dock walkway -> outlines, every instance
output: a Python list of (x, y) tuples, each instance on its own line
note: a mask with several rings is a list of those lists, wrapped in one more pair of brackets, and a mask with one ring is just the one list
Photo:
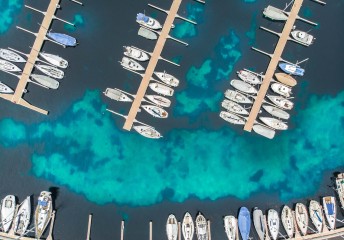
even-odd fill
[(289, 37), (289, 35), (293, 27), (303, 2), (303, 0), (295, 0), (292, 8), (290, 12), (289, 17), (285, 24), (276, 47), (269, 64), (262, 83), (249, 115), (246, 123), (244, 127), (244, 130), (251, 132), (254, 123), (260, 110), (261, 106), (271, 82), (274, 73), (281, 58), (284, 49)]
[(145, 94), (160, 56), (162, 51), (165, 44), (171, 28), (175, 19), (180, 6), (182, 0), (174, 0), (168, 14), (161, 32), (160, 36), (157, 41), (156, 45), (152, 54), (146, 70), (139, 87), (137, 93), (130, 110), (123, 127), (123, 129), (130, 131), (132, 127), (134, 121), (138, 112), (143, 98)]

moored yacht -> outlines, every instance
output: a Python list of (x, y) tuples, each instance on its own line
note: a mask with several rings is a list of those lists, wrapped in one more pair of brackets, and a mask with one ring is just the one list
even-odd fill
[(255, 228), (260, 240), (264, 240), (266, 228), (265, 230), (265, 222), (263, 214), (261, 210), (256, 207), (253, 212), (253, 220)]
[(324, 222), (322, 210), (320, 205), (317, 201), (313, 200), (310, 201), (309, 210), (310, 217), (311, 219), (313, 224), (316, 228), (318, 232), (322, 232), (323, 230), (323, 225), (324, 227), (323, 220)]
[(51, 77), (58, 79), (62, 79), (64, 76), (64, 72), (61, 70), (57, 68), (47, 65), (38, 64), (34, 66), (43, 73)]
[(178, 223), (176, 217), (172, 214), (170, 214), (167, 220), (166, 227), (166, 231), (168, 240), (177, 240), (178, 234)]
[(224, 108), (229, 111), (232, 112), (239, 114), (245, 115), (249, 115), (249, 112), (243, 107), (237, 103), (236, 103), (233, 101), (227, 100), (229, 99), (224, 99), (221, 104), (223, 108)]
[(284, 123), (280, 120), (274, 118), (266, 117), (259, 117), (260, 120), (270, 127), (271, 127), (277, 130), (287, 130), (288, 128), (287, 124)]
[(300, 67), (296, 65), (285, 63), (279, 63), (279, 66), (285, 73), (294, 75), (299, 76), (303, 76), (305, 70)]
[(49, 31), (46, 36), (53, 40), (65, 46), (74, 47), (77, 45), (77, 42), (76, 38), (70, 36), (62, 33), (58, 33)]
[(335, 181), (336, 183), (336, 189), (341, 205), (342, 208), (344, 208), (344, 173), (339, 173), (336, 177)]
[(150, 58), (148, 54), (143, 51), (136, 48), (132, 46), (124, 46), (125, 51), (124, 54), (126, 56), (134, 59), (138, 61), (146, 61)]
[(335, 198), (331, 196), (325, 196), (327, 197), (323, 197), (323, 203), (324, 211), (328, 224), (329, 222), (329, 227), (333, 230), (335, 229), (336, 217), (336, 205)]
[(56, 55), (43, 52), (42, 54), (41, 52), (39, 53), (40, 57), (41, 57), (48, 62), (53, 65), (64, 69), (68, 67), (68, 61)]
[(270, 98), (270, 101), (279, 107), (281, 107), (283, 109), (287, 110), (291, 110), (293, 108), (294, 104), (290, 100), (286, 99), (285, 98), (281, 96), (267, 95), (266, 96), (269, 100)]
[(285, 227), (286, 232), (290, 239), (291, 237), (292, 239), (294, 232), (294, 220), (293, 215), (291, 209), (287, 206), (285, 205), (282, 210), (281, 218), (284, 229)]
[(238, 222), (239, 229), (241, 236), (243, 240), (248, 240), (249, 238), (251, 224), (251, 220), (250, 213), (246, 207), (241, 207), (239, 211)]
[(161, 138), (161, 134), (156, 130), (153, 127), (141, 125), (137, 125), (139, 126), (133, 126), (134, 130), (136, 131), (143, 136), (148, 138), (157, 139)]
[(149, 86), (152, 90), (159, 94), (167, 96), (172, 96), (174, 92), (174, 90), (173, 89), (162, 84), (156, 83), (150, 83)]
[(288, 18), (288, 16), (281, 10), (277, 8), (270, 5), (268, 7), (264, 9), (263, 14), (266, 17), (272, 19), (270, 20), (282, 21), (286, 21)]
[(168, 112), (163, 109), (159, 107), (152, 105), (141, 105), (142, 108), (154, 117), (161, 118), (167, 118), (168, 116)]
[(8, 61), (0, 59), (0, 70), (8, 72), (21, 72), (22, 70), (14, 64)]
[(125, 94), (117, 89), (107, 88), (104, 93), (104, 95), (113, 100), (124, 102), (132, 102), (132, 99), (131, 99)]
[(142, 13), (138, 13), (136, 18), (136, 22), (139, 23), (139, 24), (151, 29), (157, 30), (162, 28), (162, 26), (157, 20)]
[(314, 37), (306, 32), (298, 30), (293, 30), (291, 33), (291, 35), (295, 40), (304, 44), (308, 46), (312, 44), (314, 39)]
[(31, 205), (30, 196), (28, 196), (21, 204), (16, 215), (14, 222), (14, 232), (19, 235), (22, 236), (26, 234), (26, 231), (30, 223), (31, 215)]
[(13, 221), (13, 220), (15, 213), (16, 207), (16, 203), (15, 196), (11, 195), (8, 195), (2, 200), (1, 205), (1, 222), (2, 228), (4, 232), (8, 232)]
[(307, 234), (308, 224), (308, 216), (307, 209), (305, 205), (301, 203), (297, 203), (295, 209), (295, 216), (296, 222), (303, 236), (304, 236)]
[(42, 191), (38, 199), (38, 204), (35, 211), (35, 225), (36, 239), (40, 239), (50, 221), (52, 213), (52, 202), (51, 193), (46, 191)]
[(140, 64), (134, 60), (127, 57), (123, 57), (120, 63), (123, 67), (127, 68), (134, 71), (142, 71), (146, 69)]
[(13, 89), (10, 88), (10, 87), (5, 84), (1, 82), (0, 83), (0, 93), (5, 94), (9, 94), (14, 93)]
[(196, 218), (196, 231), (197, 239), (200, 240), (208, 240), (208, 234), (207, 223), (205, 218), (200, 212)]
[(261, 135), (267, 138), (272, 139), (273, 139), (275, 135), (275, 131), (272, 129), (268, 127), (258, 124), (254, 124), (252, 128), (256, 133)]
[(279, 108), (269, 105), (262, 105), (262, 106), (267, 112), (273, 116), (284, 119), (289, 119), (290, 115), (290, 114), (283, 110)]
[(291, 93), (291, 88), (284, 85), (280, 83), (272, 83), (271, 85), (271, 89), (276, 93), (288, 98), (289, 96), (290, 98), (290, 96), (292, 92)]
[(252, 104), (253, 103), (252, 100), (243, 94), (233, 90), (228, 89), (225, 93), (225, 97), (228, 99), (238, 103), (248, 104)]
[(190, 213), (186, 212), (183, 219), (182, 226), (182, 232), (185, 240), (192, 240), (194, 233), (194, 224), (191, 216)]
[(296, 84), (297, 86), (297, 81), (293, 77), (288, 74), (284, 73), (275, 73), (275, 76), (277, 80), (283, 84), (287, 85), (291, 87), (295, 86)]
[(240, 80), (234, 80), (236, 79), (232, 80), (231, 80), (230, 84), (235, 88), (240, 91), (243, 92), (250, 94), (255, 94), (259, 91), (249, 84), (245, 82)]
[(59, 86), (59, 82), (56, 80), (44, 75), (35, 74), (31, 74), (31, 76), (35, 81), (44, 86), (51, 89), (57, 89)]
[(169, 107), (171, 105), (171, 101), (168, 99), (159, 95), (145, 95), (146, 98), (152, 102), (158, 105), (159, 106), (165, 107)]
[(241, 70), (237, 72), (239, 78), (244, 81), (250, 84), (255, 84), (253, 85), (259, 84), (263, 83), (262, 82), (261, 76), (260, 78), (258, 74), (257, 75), (248, 71), (244, 70)]
[(0, 48), (0, 57), (8, 61), (22, 63), (26, 62), (26, 60), (21, 56), (15, 52), (7, 49)]
[(221, 111), (219, 116), (226, 121), (233, 124), (239, 125), (243, 125), (245, 124), (245, 120), (242, 118), (232, 113), (225, 111)]
[(179, 85), (179, 80), (173, 76), (169, 74), (168, 74), (165, 72), (154, 72), (155, 75), (163, 82), (171, 86), (176, 87)]
[(276, 210), (272, 209), (271, 208), (268, 212), (268, 224), (267, 222), (269, 229), (270, 233), (273, 240), (276, 240), (278, 236), (279, 230), (279, 216)]
[(237, 219), (233, 216), (225, 216), (224, 219), (224, 226), (226, 234), (229, 240), (235, 240), (237, 239), (238, 231), (238, 226)]

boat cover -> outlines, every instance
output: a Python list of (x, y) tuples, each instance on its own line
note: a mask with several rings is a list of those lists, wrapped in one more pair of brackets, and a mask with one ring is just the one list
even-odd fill
[(137, 20), (140, 21), (145, 21), (143, 22), (148, 23), (149, 19), (150, 18), (145, 15), (146, 14), (139, 13), (137, 15)]
[(238, 221), (239, 229), (241, 233), (243, 240), (247, 240), (249, 238), (250, 228), (251, 222), (250, 213), (246, 207), (241, 207), (239, 213)]
[(47, 201), (43, 201), (39, 200), (38, 203), (38, 205), (45, 207), (49, 204), (48, 203)]
[(49, 32), (48, 34), (47, 32), (47, 36), (59, 43), (60, 43), (66, 46), (76, 46), (77, 42), (75, 38), (67, 35), (66, 34), (58, 33)]
[(331, 203), (326, 203), (326, 206), (328, 211), (328, 215), (334, 215), (334, 205)]

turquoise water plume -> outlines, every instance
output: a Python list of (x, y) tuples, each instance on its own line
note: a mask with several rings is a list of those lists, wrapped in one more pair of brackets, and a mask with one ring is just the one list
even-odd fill
[(11, 25), (12, 25), (17, 13), (19, 13), (19, 10), (22, 8), (23, 4), (23, 0), (1, 0), (0, 3), (0, 34), (5, 34), (3, 33), (7, 32)]
[(249, 39), (249, 45), (253, 45), (255, 43), (256, 37), (257, 24), (256, 21), (257, 16), (257, 12), (256, 12), (252, 15), (251, 22), (251, 23), (249, 31), (246, 32), (246, 35)]
[(84, 19), (82, 15), (80, 14), (75, 14), (72, 22), (75, 26), (75, 27), (69, 24), (64, 24), (64, 28), (68, 31), (70, 32), (74, 32), (77, 28), (78, 27), (83, 26), (84, 24)]

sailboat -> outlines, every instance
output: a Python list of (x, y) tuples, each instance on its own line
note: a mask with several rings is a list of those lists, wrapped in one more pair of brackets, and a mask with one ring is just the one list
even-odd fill
[(166, 96), (172, 96), (174, 94), (174, 90), (173, 89), (162, 84), (156, 83), (150, 83), (149, 86), (153, 91), (159, 94)]
[(291, 209), (287, 206), (285, 205), (282, 210), (281, 219), (282, 219), (282, 223), (284, 227), (289, 238), (292, 238), (294, 233), (294, 220), (293, 215)]
[(173, 76), (169, 74), (168, 74), (165, 72), (154, 72), (154, 73), (160, 80), (166, 84), (171, 86), (176, 87), (179, 85), (179, 80)]
[(183, 219), (182, 226), (182, 232), (185, 240), (192, 240), (194, 233), (194, 224), (191, 216), (190, 213), (186, 212)]
[(221, 104), (223, 108), (231, 112), (237, 113), (235, 114), (249, 115), (249, 112), (243, 107), (237, 103), (236, 103), (233, 101), (227, 100), (229, 99), (224, 99)]
[(271, 208), (268, 212), (268, 224), (269, 230), (273, 240), (276, 240), (278, 236), (279, 230), (279, 216), (276, 210), (272, 209)]
[(35, 225), (36, 239), (40, 239), (50, 221), (52, 213), (52, 202), (51, 193), (46, 191), (42, 191), (38, 199), (38, 204), (35, 211)]
[(53, 65), (64, 69), (68, 67), (68, 61), (64, 59), (59, 56), (56, 55), (43, 52), (42, 54), (40, 51), (39, 55), (48, 62)]
[(178, 225), (176, 217), (172, 214), (170, 214), (167, 220), (166, 227), (166, 231), (168, 240), (177, 240), (178, 234)]
[(131, 99), (125, 94), (117, 89), (107, 88), (104, 93), (104, 95), (111, 99), (116, 101), (127, 102), (132, 102), (132, 99)]
[(273, 116), (277, 117), (278, 118), (285, 119), (285, 120), (289, 119), (290, 115), (290, 114), (283, 110), (279, 108), (273, 106), (267, 105), (262, 105), (263, 109), (267, 111), (267, 112)]
[(318, 232), (322, 232), (324, 224), (323, 223), (323, 215), (322, 210), (320, 205), (317, 201), (313, 200), (310, 201), (309, 209), (310, 217), (314, 226), (315, 226)]
[(257, 94), (258, 91), (254, 87), (247, 83), (243, 81), (239, 80), (233, 79), (230, 83), (233, 87), (242, 92), (244, 92), (248, 94)]
[(259, 117), (260, 120), (270, 127), (277, 130), (287, 130), (288, 128), (287, 124), (286, 124), (280, 120), (274, 118), (266, 117)]
[(0, 70), (7, 72), (21, 72), (22, 70), (14, 64), (8, 61), (0, 59)]
[(148, 54), (134, 47), (126, 46), (124, 46), (125, 51), (124, 54), (125, 56), (130, 57), (138, 61), (146, 61), (150, 58)]
[(305, 205), (301, 203), (297, 203), (295, 209), (295, 214), (296, 222), (303, 236), (304, 236), (307, 234), (308, 224), (308, 216), (307, 209)]
[(233, 90), (228, 89), (227, 91), (226, 89), (225, 96), (226, 98), (233, 101), (237, 103), (250, 104), (254, 103), (248, 97), (243, 94)]
[(331, 229), (333, 230), (335, 229), (336, 217), (336, 205), (335, 198), (331, 196), (325, 196), (327, 197), (323, 197), (323, 205), (325, 214), (327, 221), (328, 222)]
[(238, 220), (238, 224), (241, 236), (243, 240), (248, 240), (249, 238), (250, 229), (251, 225), (251, 220), (250, 213), (246, 207), (241, 207), (239, 213)]
[(266, 231), (265, 226), (264, 216), (263, 215), (262, 210), (261, 210), (256, 207), (253, 212), (253, 220), (255, 228), (260, 240), (264, 240), (265, 232)]
[(235, 240), (237, 239), (238, 229), (238, 224), (237, 219), (233, 216), (225, 216), (224, 219), (224, 225), (226, 234), (229, 240)]
[(58, 89), (59, 85), (59, 82), (56, 80), (47, 76), (38, 74), (31, 74), (32, 79), (44, 86), (51, 89)]
[(169, 107), (171, 105), (171, 101), (168, 99), (164, 97), (157, 95), (145, 95), (146, 98), (152, 102), (158, 105), (159, 106), (165, 107)]
[(344, 173), (339, 173), (336, 177), (335, 181), (336, 183), (336, 189), (341, 205), (342, 208), (344, 208)]
[(10, 88), (10, 87), (5, 84), (1, 82), (0, 83), (0, 93), (5, 94), (9, 94), (14, 93), (13, 89)]
[(287, 110), (291, 110), (293, 108), (294, 104), (290, 100), (286, 99), (285, 98), (281, 96), (267, 95), (266, 96), (269, 100), (270, 98), (270, 101), (279, 107), (281, 107), (283, 109)]
[(168, 116), (168, 112), (163, 109), (159, 107), (152, 105), (141, 105), (142, 108), (154, 117), (161, 118), (167, 118)]
[(225, 111), (221, 111), (219, 115), (221, 118), (230, 123), (239, 125), (243, 125), (245, 124), (245, 120), (232, 113)]
[(139, 126), (133, 126), (134, 130), (136, 131), (143, 136), (148, 138), (157, 139), (161, 138), (161, 134), (156, 130), (153, 127), (141, 125), (137, 125)]
[(7, 49), (0, 48), (0, 57), (8, 61), (21, 63), (25, 63), (27, 61), (24, 58), (15, 52)]
[(8, 232), (12, 223), (15, 213), (16, 205), (15, 196), (11, 195), (7, 195), (2, 201), (1, 206), (1, 222), (2, 228), (4, 232)]
[(207, 223), (205, 217), (199, 212), (198, 216), (196, 218), (196, 231), (197, 239), (200, 240), (208, 240), (208, 236)]
[(64, 72), (61, 70), (57, 68), (47, 65), (38, 64), (34, 66), (43, 73), (51, 77), (58, 79), (63, 79), (64, 75)]
[(26, 234), (26, 231), (30, 223), (31, 215), (31, 205), (30, 196), (28, 196), (21, 204), (21, 205), (19, 208), (14, 221), (14, 232), (19, 235), (22, 236)]

